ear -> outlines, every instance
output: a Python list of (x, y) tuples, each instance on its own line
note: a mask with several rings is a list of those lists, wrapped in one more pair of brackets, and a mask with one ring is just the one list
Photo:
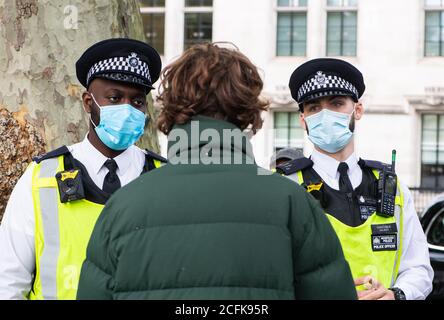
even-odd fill
[(364, 107), (362, 103), (360, 102), (358, 102), (357, 104), (356, 102), (354, 116), (355, 120), (360, 120), (362, 117), (364, 113)]
[(303, 131), (307, 131), (306, 124), (304, 117), (304, 114), (301, 112), (300, 112), (299, 116), (299, 120), (301, 127), (305, 130)]
[(93, 101), (90, 94), (88, 92), (84, 92), (82, 95), (82, 97), (83, 107), (86, 113), (91, 113), (91, 108)]

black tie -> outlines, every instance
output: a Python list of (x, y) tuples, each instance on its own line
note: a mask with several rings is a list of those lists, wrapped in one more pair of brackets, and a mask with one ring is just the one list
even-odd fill
[(114, 193), (115, 191), (121, 187), (121, 184), (116, 172), (118, 166), (114, 159), (108, 159), (104, 164), (104, 165), (109, 171), (105, 177), (102, 190), (110, 194)]
[(338, 167), (338, 172), (340, 173), (339, 184), (339, 189), (340, 191), (345, 193), (349, 193), (353, 192), (353, 188), (348, 175), (347, 172), (349, 167), (348, 167), (347, 163), (343, 162), (341, 162)]

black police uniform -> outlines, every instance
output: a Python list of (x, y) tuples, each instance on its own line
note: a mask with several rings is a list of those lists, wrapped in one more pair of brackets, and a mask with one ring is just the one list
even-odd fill
[[(313, 168), (313, 162), (308, 158), (303, 157), (284, 164), (277, 167), (277, 172), (289, 176), (301, 171), (304, 182), (302, 186), (312, 194), (318, 200), (325, 211), (343, 223), (352, 227), (358, 226), (364, 223), (372, 214), (376, 212), (378, 197), (378, 180), (374, 175), (373, 170), (381, 171), (391, 167), (381, 162), (360, 159), (358, 163), (362, 170), (362, 183), (350, 193), (345, 193), (332, 188), (325, 183), (319, 175)], [(310, 186), (319, 186), (319, 188), (314, 188)]]

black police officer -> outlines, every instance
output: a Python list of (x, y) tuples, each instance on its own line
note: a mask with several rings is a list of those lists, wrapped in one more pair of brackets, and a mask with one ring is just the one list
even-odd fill
[(88, 114), (91, 128), (82, 142), (69, 146), (64, 146), (41, 156), (36, 157), (17, 184), (9, 201), (6, 213), (6, 221), (0, 232), (6, 248), (3, 252), (1, 265), (5, 267), (0, 274), (0, 299), (75, 299), (80, 268), (85, 256), (87, 244), (93, 228), (105, 203), (115, 191), (138, 177), (143, 173), (159, 167), (165, 159), (151, 151), (140, 149), (133, 145), (143, 133), (146, 122), (150, 120), (147, 116), (147, 95), (159, 77), (161, 66), (159, 54), (148, 44), (130, 39), (108, 39), (95, 44), (85, 51), (76, 64), (77, 78), (86, 89), (82, 96), (83, 107)]

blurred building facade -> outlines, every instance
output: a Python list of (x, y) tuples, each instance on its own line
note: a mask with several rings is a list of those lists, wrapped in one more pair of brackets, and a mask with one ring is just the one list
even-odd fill
[[(201, 0), (141, 0), (141, 10), (148, 41), (157, 48), (162, 55), (165, 65), (174, 60), (190, 45), (204, 41), (231, 41), (259, 67), (265, 83), (263, 95), (271, 101), (270, 113), (264, 114), (264, 128), (252, 140), (258, 164), (268, 168), (270, 158), (275, 149), (291, 146), (302, 149), (305, 155), (309, 155), (313, 147), (300, 127), (298, 106), (291, 98), (288, 86), (289, 77), (294, 69), (307, 60), (319, 57), (337, 57), (351, 62), (363, 72), (367, 88), (362, 100), (366, 113), (356, 126), (356, 146), (358, 155), (363, 158), (390, 162), (392, 149), (397, 149), (397, 171), (402, 180), (410, 186), (435, 189), (444, 189), (444, 0)], [(162, 154), (166, 155), (166, 140), (164, 135), (161, 139)]]

